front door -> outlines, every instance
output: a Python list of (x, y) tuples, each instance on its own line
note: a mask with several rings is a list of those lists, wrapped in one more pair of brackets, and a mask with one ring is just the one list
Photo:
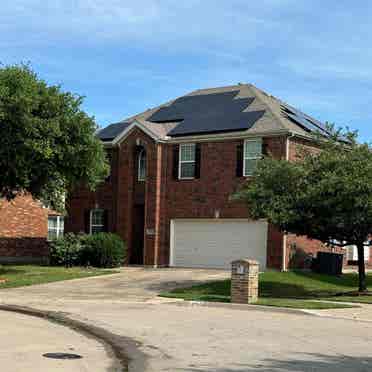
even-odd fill
[(132, 240), (132, 244), (130, 256), (130, 264), (139, 265), (143, 265), (144, 237), (144, 226), (145, 218), (144, 220), (145, 210), (143, 203), (142, 205), (135, 205), (133, 212), (133, 223)]

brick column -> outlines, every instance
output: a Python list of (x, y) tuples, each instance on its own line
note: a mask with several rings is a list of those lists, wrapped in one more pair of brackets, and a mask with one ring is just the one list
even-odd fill
[(258, 287), (259, 265), (257, 261), (246, 259), (240, 259), (232, 262), (231, 282), (231, 303), (252, 303), (257, 302), (258, 298)]

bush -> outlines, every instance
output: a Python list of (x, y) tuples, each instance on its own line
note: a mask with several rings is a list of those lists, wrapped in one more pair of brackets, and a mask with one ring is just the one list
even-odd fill
[(69, 233), (64, 236), (53, 241), (50, 245), (50, 261), (51, 265), (62, 265), (68, 267), (80, 265), (83, 248), (81, 236)]
[(69, 267), (74, 266), (90, 266), (106, 268), (116, 267), (121, 265), (126, 255), (126, 248), (125, 244), (119, 236), (111, 233), (100, 233), (91, 235), (67, 233), (64, 237), (59, 238), (51, 243), (50, 248), (50, 261), (51, 265), (57, 265)]
[(126, 255), (126, 247), (124, 242), (118, 235), (110, 233), (97, 233), (99, 234), (87, 235), (84, 236), (83, 241), (84, 248), (82, 252), (81, 259), (82, 264), (98, 267), (110, 268), (120, 266), (123, 262)]

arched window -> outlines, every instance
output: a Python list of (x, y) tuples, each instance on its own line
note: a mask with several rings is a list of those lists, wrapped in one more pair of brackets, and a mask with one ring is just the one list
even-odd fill
[(138, 181), (145, 181), (146, 179), (146, 153), (145, 149), (141, 149), (138, 156)]

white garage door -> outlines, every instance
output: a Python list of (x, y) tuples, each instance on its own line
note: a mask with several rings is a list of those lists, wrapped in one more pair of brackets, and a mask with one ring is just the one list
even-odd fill
[(267, 237), (267, 223), (263, 222), (254, 222), (240, 219), (198, 220), (180, 220), (176, 219), (171, 221), (171, 243), (170, 266), (183, 267), (218, 268), (230, 268), (231, 261), (241, 258), (250, 258), (259, 261), (261, 270), (265, 269), (266, 265)]

